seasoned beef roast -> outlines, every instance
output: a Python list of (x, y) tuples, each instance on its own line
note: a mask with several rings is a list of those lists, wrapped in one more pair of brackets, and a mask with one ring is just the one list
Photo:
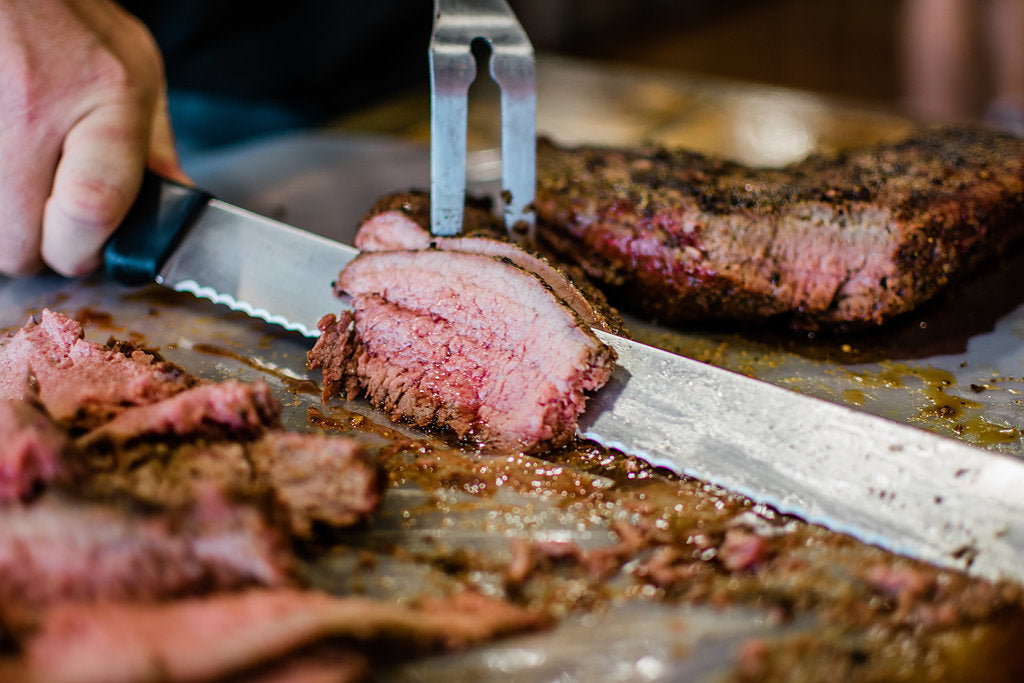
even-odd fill
[(359, 388), (390, 417), (421, 427), (449, 427), (457, 436), (493, 450), (534, 451), (559, 445), (572, 437), (588, 391), (596, 390), (609, 379), (615, 352), (597, 340), (587, 324), (536, 276), (509, 261), (478, 253), (432, 250), (362, 253), (340, 273), (336, 292), (350, 297), (355, 314), (338, 322), (332, 315), (321, 322), (323, 333), (309, 356), (310, 367), (323, 369), (325, 389), (344, 388), (351, 399)]
[(815, 156), (781, 169), (756, 169), (686, 151), (653, 146), (634, 149), (562, 148), (543, 140), (538, 149), (537, 238), (564, 259), (578, 264), (623, 307), (669, 323), (705, 318), (724, 318), (745, 321), (778, 320), (802, 328), (878, 325), (919, 305), (973, 266), (1024, 235), (1024, 139), (978, 129), (927, 130), (896, 144), (882, 144), (833, 156)]

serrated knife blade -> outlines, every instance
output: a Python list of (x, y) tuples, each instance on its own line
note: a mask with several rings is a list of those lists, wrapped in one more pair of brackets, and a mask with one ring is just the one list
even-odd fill
[(330, 286), (344, 265), (358, 253), (354, 248), (258, 215), (214, 199), (208, 203), (178, 247), (161, 268), (154, 280), (179, 291), (185, 291), (311, 337), (320, 335), (315, 323), (323, 316), (340, 308)]
[(125, 221), (104, 250), (106, 269), (116, 278), (129, 284), (154, 281), (179, 291), (185, 291), (311, 337), (318, 337), (317, 321), (327, 313), (336, 311), (340, 305), (330, 286), (346, 263), (359, 252), (354, 248), (210, 197), (207, 193), (147, 174), (139, 197)]
[[(594, 331), (619, 354), (617, 366), (609, 384), (592, 396), (578, 428), (582, 436), (669, 469), (733, 490), (779, 510), (899, 553), (986, 578), (1024, 580), (1024, 461), (795, 392), (611, 334)], [(147, 175), (140, 198), (105, 252), (108, 271), (123, 282), (136, 283), (155, 280), (315, 338), (319, 317), (340, 308), (330, 285), (358, 250), (214, 199), (200, 191)]]
[(595, 330), (618, 353), (618, 364), (609, 383), (592, 397), (578, 427), (582, 436), (672, 470), (745, 495), (774, 508), (891, 551), (987, 578), (1024, 580), (1024, 460), (986, 450), (628, 340)]

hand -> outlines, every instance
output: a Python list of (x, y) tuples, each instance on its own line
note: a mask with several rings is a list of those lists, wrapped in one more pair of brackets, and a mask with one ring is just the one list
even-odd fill
[(76, 277), (100, 265), (102, 245), (123, 218), (137, 193), (145, 167), (187, 183), (176, 153), (166, 103), (166, 92), (161, 55), (147, 28), (110, 0), (0, 0), (0, 267), (0, 274), (23, 275), (39, 272), (44, 262), (61, 274)]

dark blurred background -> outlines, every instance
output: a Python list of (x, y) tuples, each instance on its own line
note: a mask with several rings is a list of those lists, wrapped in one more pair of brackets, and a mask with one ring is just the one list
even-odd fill
[(598, 0), (519, 0), (519, 16), (537, 46), (592, 58), (609, 59), (848, 95), (873, 100), (895, 101), (900, 95), (898, 60), (901, 4), (895, 0), (636, 0), (629, 2)]
[[(510, 0), (541, 56), (567, 56), (587, 65), (625, 65), (633, 73), (669, 72), (771, 86), (840, 98), (840, 108), (857, 105), (933, 122), (984, 122), (1024, 135), (1024, 0)], [(202, 151), (268, 131), (315, 126), (342, 119), (342, 126), (422, 138), (429, 111), (427, 54), (434, 0), (314, 0), (285, 7), (274, 0), (249, 0), (241, 17), (230, 0), (185, 3), (121, 0), (151, 26), (165, 54), (173, 115), (181, 149)], [(562, 69), (558, 75), (574, 82), (549, 84), (543, 98), (548, 119), (593, 123), (613, 113), (573, 110), (566, 90), (585, 92), (599, 105), (620, 104), (623, 125), (647, 125), (632, 138), (653, 136), (671, 143), (692, 145), (703, 134), (667, 135), (668, 118), (698, 113), (693, 97), (675, 103), (668, 92), (629, 112), (630, 80), (606, 90), (578, 83), (580, 76)], [(607, 127), (590, 131), (589, 139), (627, 143)], [(761, 114), (759, 137), (785, 125)], [(823, 141), (803, 116), (808, 139), (800, 151)], [(658, 116), (667, 121), (655, 131)]]
[(633, 0), (511, 0), (537, 48), (576, 56), (610, 60), (805, 89), (893, 107), (904, 113), (942, 121), (1003, 117), (1008, 127), (1024, 126), (1024, 0)]

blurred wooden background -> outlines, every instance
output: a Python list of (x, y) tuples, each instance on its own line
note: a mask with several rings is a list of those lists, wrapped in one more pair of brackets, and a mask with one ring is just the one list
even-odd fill
[(785, 86), (898, 106), (902, 89), (900, 46), (902, 3), (897, 0), (635, 0), (631, 2), (596, 0), (511, 0), (537, 48), (575, 56), (614, 61)]

